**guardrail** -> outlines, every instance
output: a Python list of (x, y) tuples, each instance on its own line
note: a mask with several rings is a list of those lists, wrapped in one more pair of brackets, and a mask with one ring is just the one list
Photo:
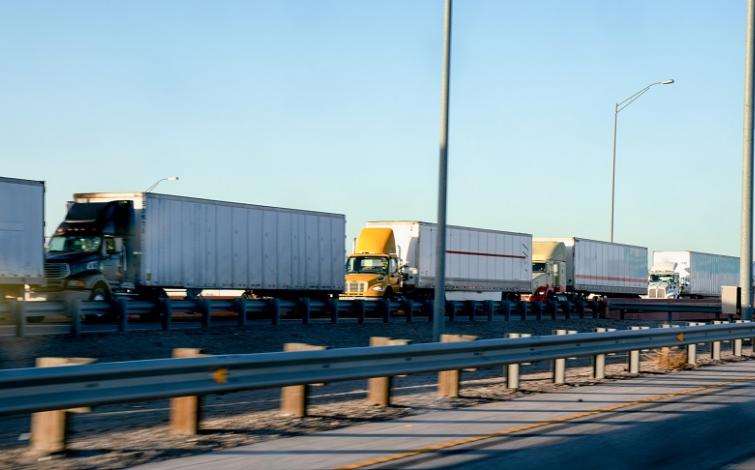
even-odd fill
[(669, 321), (674, 320), (674, 314), (697, 314), (698, 319), (702, 319), (702, 317), (720, 319), (722, 315), (722, 305), (720, 300), (714, 299), (701, 300), (679, 299), (668, 300), (646, 299), (608, 299), (605, 304), (605, 316), (608, 318), (618, 316), (619, 319), (624, 320), (628, 313), (638, 313), (642, 314), (651, 313), (657, 313), (666, 314), (665, 319)]
[[(160, 322), (162, 330), (171, 330), (176, 313), (193, 313), (199, 316), (201, 327), (208, 328), (212, 325), (213, 315), (222, 312), (234, 313), (238, 325), (243, 328), (249, 320), (267, 320), (276, 326), (284, 320), (299, 320), (305, 324), (317, 319), (338, 323), (342, 318), (362, 323), (369, 319), (378, 319), (387, 323), (397, 318), (410, 323), (418, 319), (432, 321), (432, 302), (406, 299), (369, 301), (328, 299), (329, 300), (300, 299), (296, 300), (239, 298), (234, 300), (213, 300), (209, 299), (189, 300), (164, 299), (158, 302), (122, 299), (112, 302), (71, 300), (67, 302), (0, 302), (0, 316), (14, 322), (17, 336), (26, 336), (29, 322), (37, 322), (49, 317), (67, 317), (70, 322), (70, 332), (75, 335), (82, 334), (82, 321), (88, 317), (104, 318), (116, 325), (115, 330), (121, 332), (129, 331), (130, 316), (138, 315)], [(601, 308), (597, 302), (534, 303), (499, 301), (447, 301), (446, 317), (452, 322), (462, 318), (472, 321), (491, 321), (498, 318), (507, 321), (512, 318), (541, 320), (544, 316), (555, 320), (559, 315), (564, 319), (589, 317), (596, 318)]]
[[(458, 372), (449, 376), (448, 371), (554, 359), (554, 382), (563, 384), (565, 376), (565, 358), (592, 355), (595, 363), (605, 367), (605, 354), (629, 351), (629, 372), (639, 373), (639, 350), (688, 345), (688, 363), (695, 364), (697, 343), (711, 342), (714, 359), (720, 359), (720, 341), (734, 340), (734, 353), (741, 355), (741, 339), (755, 337), (755, 323), (739, 321), (700, 326), (676, 327), (593, 333), (565, 334), (574, 332), (562, 330), (555, 336), (525, 337), (471, 341), (472, 337), (453, 335), (443, 339), (453, 342), (415, 344), (395, 346), (389, 340), (373, 343), (381, 347), (368, 347), (180, 358), (4, 370), (0, 371), (0, 415), (34, 412), (36, 417), (104, 404), (170, 398), (183, 401), (188, 397), (274, 387), (299, 387), (288, 394), (289, 400), (302, 400), (298, 406), (286, 405), (290, 409), (306, 409), (306, 385), (329, 382), (441, 371), (439, 383), (445, 396), (454, 396), (449, 390), (458, 390)], [(509, 388), (517, 388), (519, 370), (509, 367)], [(311, 345), (295, 345), (297, 350), (319, 348)], [(64, 419), (49, 419), (63, 427)], [(595, 377), (602, 377), (605, 372), (595, 369)], [(196, 409), (193, 415), (197, 420), (200, 413)], [(199, 407), (200, 399), (190, 406)]]
[(521, 338), (495, 339), (449, 343), (427, 343), (398, 346), (344, 348), (318, 351), (284, 352), (213, 356), (181, 359), (160, 359), (83, 365), (74, 367), (26, 368), (0, 371), (0, 414), (53, 410), (120, 402), (138, 401), (188, 395), (223, 393), (253, 389), (459, 369), (664, 347), (751, 337), (755, 336), (755, 323), (746, 322), (699, 326)]

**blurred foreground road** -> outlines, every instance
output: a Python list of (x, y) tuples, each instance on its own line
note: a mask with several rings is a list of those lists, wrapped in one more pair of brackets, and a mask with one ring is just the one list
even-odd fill
[(534, 394), (509, 401), (498, 401), (463, 409), (434, 411), (389, 422), (365, 424), (303, 436), (274, 440), (217, 452), (145, 465), (141, 469), (193, 469), (222, 468), (226, 470), (254, 468), (278, 469), (373, 468), (455, 468), (476, 469), (507, 468), (525, 469), (588, 468), (755, 468), (755, 440), (751, 437), (755, 426), (755, 361), (748, 360), (673, 374), (643, 377), (594, 386), (571, 387), (559, 392)]

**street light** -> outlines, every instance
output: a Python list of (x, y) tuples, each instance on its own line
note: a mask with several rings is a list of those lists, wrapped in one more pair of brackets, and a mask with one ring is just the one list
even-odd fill
[(148, 193), (155, 189), (161, 182), (166, 181), (175, 181), (179, 180), (179, 176), (171, 176), (163, 178), (162, 178), (158, 180), (146, 189), (144, 192)]
[(655, 85), (667, 85), (675, 83), (673, 79), (664, 80), (652, 83), (622, 101), (615, 104), (613, 139), (612, 166), (611, 195), (610, 230), (610, 242), (614, 242), (614, 218), (615, 196), (616, 155), (617, 128), (618, 120), (618, 113), (630, 105)]

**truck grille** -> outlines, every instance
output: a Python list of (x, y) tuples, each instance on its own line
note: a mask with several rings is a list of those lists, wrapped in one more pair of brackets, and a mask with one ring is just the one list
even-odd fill
[(346, 294), (364, 294), (366, 287), (366, 283), (360, 282), (347, 282), (346, 285)]
[(70, 266), (66, 263), (45, 263), (44, 269), (45, 273), (45, 277), (49, 280), (58, 280), (66, 278), (70, 275)]
[(666, 298), (666, 294), (665, 289), (661, 288), (649, 288), (648, 298), (657, 299), (664, 299)]

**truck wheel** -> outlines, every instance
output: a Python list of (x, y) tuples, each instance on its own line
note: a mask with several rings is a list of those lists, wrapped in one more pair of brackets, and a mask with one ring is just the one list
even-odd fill
[(395, 300), (394, 292), (393, 292), (392, 288), (389, 287), (385, 290), (384, 295), (384, 299), (391, 301)]
[[(106, 285), (100, 283), (95, 285), (90, 294), (89, 299), (91, 301), (100, 301), (109, 303), (111, 299), (111, 295), (109, 290)], [(109, 309), (107, 312), (101, 315), (87, 315), (85, 318), (86, 320), (95, 321), (112, 319), (113, 315)]]

